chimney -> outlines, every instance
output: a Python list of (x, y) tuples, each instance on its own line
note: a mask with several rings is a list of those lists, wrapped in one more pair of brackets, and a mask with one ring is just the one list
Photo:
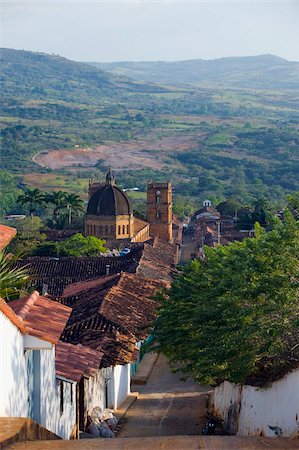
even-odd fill
[(44, 283), (43, 282), (42, 290), (42, 294), (43, 296), (47, 295), (48, 291), (48, 285)]

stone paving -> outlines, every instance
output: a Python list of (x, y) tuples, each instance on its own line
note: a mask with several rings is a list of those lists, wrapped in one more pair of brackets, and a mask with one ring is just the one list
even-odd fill
[(142, 386), (132, 386), (132, 390), (139, 390), (139, 396), (127, 412), (122, 422), (118, 437), (159, 436), (184, 435), (197, 435), (201, 434), (201, 429), (206, 422), (205, 414), (206, 408), (207, 388), (202, 388), (191, 380), (181, 382), (180, 375), (171, 372), (166, 359), (163, 355), (159, 356), (146, 385)]

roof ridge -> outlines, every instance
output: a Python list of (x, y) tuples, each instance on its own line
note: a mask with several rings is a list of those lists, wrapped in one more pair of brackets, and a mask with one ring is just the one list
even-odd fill
[(0, 311), (18, 328), (20, 332), (24, 334), (28, 334), (29, 330), (28, 329), (25, 325), (22, 318), (18, 316), (8, 304), (5, 300), (0, 297)]
[[(34, 291), (25, 301), (22, 307), (17, 315), (23, 320), (25, 320), (27, 314), (30, 309), (35, 303), (39, 296), (40, 295), (38, 291)], [(21, 298), (20, 300), (22, 300)]]

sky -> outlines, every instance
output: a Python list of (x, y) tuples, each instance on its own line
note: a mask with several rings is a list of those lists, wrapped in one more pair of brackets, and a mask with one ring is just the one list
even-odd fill
[(227, 1), (201, 0), (186, 1), (166, 0), (154, 1), (142, 0), (124, 1), (107, 1), (93, 0), (89, 1), (53, 0), (20, 1), (2, 0), (1, 7), (1, 30), (0, 39), (2, 47), (54, 53), (78, 61), (145, 61), (164, 60), (169, 61), (201, 58), (208, 59), (230, 56), (245, 56), (263, 54), (273, 54), (291, 60), (299, 61), (299, 0), (288, 1), (252, 0)]

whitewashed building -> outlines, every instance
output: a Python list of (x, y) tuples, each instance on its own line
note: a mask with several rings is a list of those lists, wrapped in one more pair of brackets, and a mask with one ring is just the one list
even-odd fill
[(215, 389), (214, 403), (215, 413), (223, 418), (227, 431), (238, 436), (260, 436), (273, 437), (277, 436), (290, 437), (298, 436), (299, 430), (299, 369), (290, 372), (280, 379), (262, 387), (247, 385), (238, 385), (225, 381)]
[(0, 402), (0, 415), (6, 417), (29, 417), (64, 439), (70, 438), (76, 425), (76, 406), (75, 401), (71, 402), (71, 398), (75, 399), (76, 382), (71, 384), (67, 387), (63, 385), (63, 395), (61, 401), (59, 382), (57, 382), (55, 366), (55, 346), (58, 342), (61, 333), (72, 309), (41, 296), (35, 291), (31, 296), (13, 301), (8, 304), (2, 299), (0, 305), (0, 372), (1, 379)]

